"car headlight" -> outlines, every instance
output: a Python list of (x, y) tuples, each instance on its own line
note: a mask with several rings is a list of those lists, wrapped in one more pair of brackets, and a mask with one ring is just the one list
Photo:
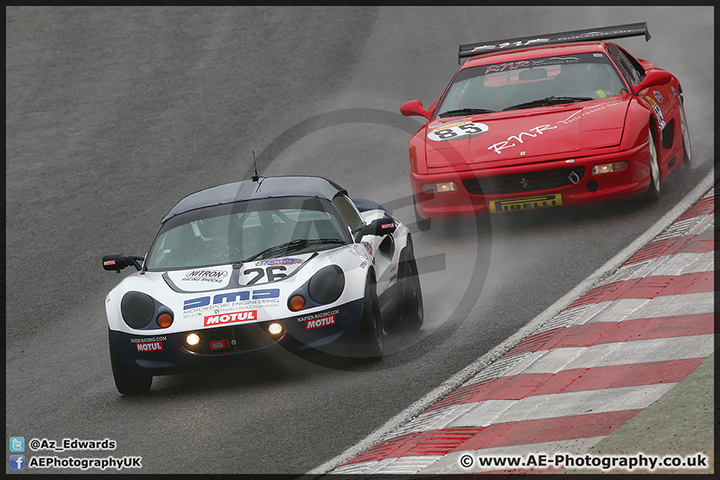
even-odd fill
[(126, 293), (122, 298), (120, 306), (123, 319), (128, 326), (135, 329), (139, 329), (147, 326), (154, 317), (159, 328), (167, 328), (172, 325), (174, 318), (171, 310), (161, 304), (145, 293), (134, 291)]
[(338, 299), (344, 290), (345, 280), (343, 269), (336, 265), (331, 265), (322, 268), (311, 278), (308, 287), (308, 292), (312, 300), (320, 304), (332, 303)]
[(121, 301), (121, 311), (123, 319), (128, 326), (137, 329), (141, 328), (148, 324), (152, 319), (155, 311), (155, 305), (153, 299), (147, 294), (135, 291), (132, 291), (125, 294)]

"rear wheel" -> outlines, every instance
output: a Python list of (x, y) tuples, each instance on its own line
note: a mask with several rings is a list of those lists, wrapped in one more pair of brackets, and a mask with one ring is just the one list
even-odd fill
[(660, 192), (660, 175), (657, 150), (652, 128), (650, 128), (648, 134), (648, 139), (650, 154), (649, 158), (650, 174), (650, 185), (646, 195), (650, 201), (654, 202), (659, 200), (661, 195)]
[(117, 390), (124, 395), (136, 395), (148, 392), (150, 389), (152, 381), (152, 376), (142, 376), (136, 375), (128, 371), (123, 364), (118, 353), (111, 334), (108, 330), (109, 343), (112, 371)]
[(381, 317), (374, 276), (371, 273), (366, 281), (365, 294), (363, 301), (361, 323), (356, 348), (353, 356), (360, 360), (376, 361), (382, 358), (384, 351), (384, 345), (383, 330), (381, 322)]
[(422, 295), (416, 261), (414, 255), (411, 241), (408, 241), (408, 247), (401, 253), (398, 277), (398, 293), (400, 297), (401, 306), (398, 316), (385, 324), (384, 330), (389, 334), (420, 329), (423, 323), (424, 316)]

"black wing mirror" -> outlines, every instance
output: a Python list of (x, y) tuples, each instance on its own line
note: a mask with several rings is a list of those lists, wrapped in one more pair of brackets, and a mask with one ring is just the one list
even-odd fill
[(384, 217), (385, 218), (376, 219), (371, 222), (360, 227), (354, 241), (359, 242), (362, 237), (366, 235), (384, 236), (395, 232), (397, 225), (392, 218)]
[(128, 256), (120, 253), (118, 254), (111, 254), (103, 256), (102, 261), (103, 267), (105, 270), (118, 272), (130, 265), (133, 265), (139, 271), (143, 268), (140, 262), (144, 260), (144, 256)]

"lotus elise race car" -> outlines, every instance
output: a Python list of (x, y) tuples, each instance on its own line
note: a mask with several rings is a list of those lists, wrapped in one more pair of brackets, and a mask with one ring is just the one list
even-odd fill
[(122, 280), (106, 297), (111, 365), (117, 389), (125, 395), (149, 391), (153, 376), (226, 364), (258, 351), (283, 347), (291, 351), (309, 349), (348, 357), (378, 359), (383, 355), (383, 334), (421, 328), (423, 321), (422, 297), (410, 231), (374, 201), (350, 199), (343, 187), (319, 177), (254, 177), (248, 180), (217, 186), (185, 196), (162, 220), (162, 225), (146, 257), (110, 254), (101, 259), (105, 270), (118, 271), (132, 264), (137, 271)]
[(440, 98), (425, 111), (420, 101), (409, 101), (401, 106), (401, 114), (423, 116), (427, 123), (409, 140), (410, 180), (419, 222), (435, 217), (474, 215), (618, 200), (646, 194), (652, 199), (659, 198), (662, 182), (672, 170), (691, 160), (691, 145), (683, 104), (683, 91), (676, 77), (645, 60), (637, 59), (608, 39), (643, 35), (650, 38), (646, 23), (633, 24), (461, 45), (458, 60), (466, 59)]

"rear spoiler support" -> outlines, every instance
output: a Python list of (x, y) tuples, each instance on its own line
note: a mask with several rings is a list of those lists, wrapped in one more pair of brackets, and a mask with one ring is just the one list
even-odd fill
[(458, 61), (462, 64), (462, 59), (487, 53), (539, 45), (548, 45), (581, 41), (619, 38), (644, 35), (647, 43), (651, 38), (645, 21), (640, 23), (612, 26), (532, 36), (460, 45), (458, 56)]

